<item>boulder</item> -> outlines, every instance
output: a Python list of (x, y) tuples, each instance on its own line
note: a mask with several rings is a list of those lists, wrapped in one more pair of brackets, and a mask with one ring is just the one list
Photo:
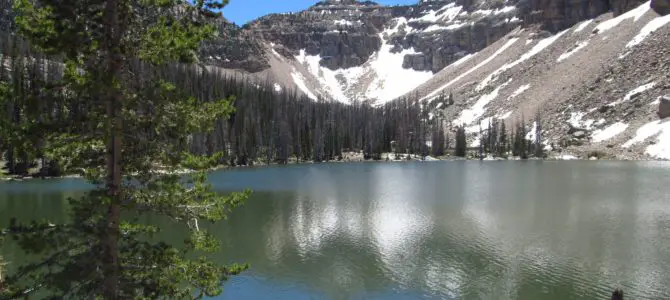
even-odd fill
[(586, 133), (585, 132), (580, 130), (581, 131), (577, 131), (572, 134), (574, 138), (581, 139), (586, 137)]
[(659, 102), (657, 114), (659, 118), (663, 119), (669, 117), (670, 117), (670, 94), (663, 96), (659, 97), (658, 102)]
[(661, 15), (665, 15), (670, 14), (670, 0), (651, 0), (651, 8), (656, 12)]

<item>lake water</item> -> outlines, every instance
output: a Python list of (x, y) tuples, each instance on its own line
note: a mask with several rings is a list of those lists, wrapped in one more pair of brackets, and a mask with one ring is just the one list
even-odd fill
[[(255, 192), (245, 207), (234, 212), (226, 223), (212, 228), (224, 242), (224, 250), (219, 258), (222, 262), (245, 261), (251, 264), (251, 269), (225, 284), (224, 299), (607, 299), (615, 287), (623, 288), (627, 299), (670, 299), (670, 164), (661, 162), (570, 162), (528, 161), (524, 162), (448, 162), (368, 163), (309, 165), (232, 170), (213, 173), (210, 179), (221, 192), (251, 187)], [(77, 179), (0, 183), (0, 222), (13, 216), (24, 220), (45, 217), (62, 221), (67, 208), (64, 198), (81, 193), (88, 187)], [(23, 254), (15, 247), (5, 247), (5, 259), (11, 262), (23, 261)], [(170, 237), (179, 236), (184, 230), (170, 224), (163, 224)]]

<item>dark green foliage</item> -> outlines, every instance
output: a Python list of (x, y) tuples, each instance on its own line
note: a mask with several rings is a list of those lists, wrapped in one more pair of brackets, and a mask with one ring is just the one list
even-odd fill
[(525, 122), (523, 118), (522, 118), (521, 122), (517, 124), (515, 133), (513, 135), (513, 148), (512, 150), (513, 156), (517, 156), (523, 159), (528, 159), (528, 142), (526, 139), (527, 132), (526, 131)]
[[(341, 159), (344, 151), (362, 151), (365, 159), (383, 159), (382, 154), (386, 152), (406, 153), (427, 155), (430, 149), (425, 146), (427, 141), (438, 128), (438, 124), (422, 118), (421, 108), (417, 103), (409, 99), (401, 99), (376, 108), (364, 103), (344, 104), (333, 102), (318, 102), (290, 91), (275, 92), (272, 86), (265, 84), (261, 85), (215, 74), (199, 72), (186, 68), (181, 71), (171, 72), (178, 82), (183, 83), (189, 91), (203, 95), (203, 99), (217, 98), (209, 94), (234, 94), (238, 96), (234, 104), (235, 112), (228, 122), (217, 122), (213, 132), (195, 135), (190, 144), (192, 153), (204, 154), (212, 150), (225, 152), (222, 161), (234, 165), (244, 165), (256, 162), (269, 162), (286, 163), (292, 158), (302, 161), (331, 161)], [(396, 141), (392, 150), (392, 141)]]
[[(203, 171), (217, 164), (224, 155), (211, 151), (208, 155), (189, 151), (194, 132), (207, 133), (214, 131), (216, 120), (224, 120), (234, 109), (226, 95), (214, 99), (178, 89), (188, 85), (170, 76), (175, 69), (171, 62), (194, 62), (200, 42), (214, 34), (213, 28), (207, 25), (207, 18), (214, 16), (210, 9), (222, 7), (222, 1), (199, 0), (187, 5), (177, 0), (118, 0), (96, 1), (16, 0), (14, 5), (18, 30), (31, 44), (15, 40), (13, 49), (3, 49), (2, 61), (10, 52), (11, 73), (1, 75), (0, 100), (6, 114), (1, 114), (2, 129), (0, 133), (12, 173), (22, 173), (40, 159), (47, 174), (62, 168), (81, 171), (97, 188), (83, 197), (70, 200), (70, 223), (52, 224), (46, 221), (22, 224), (14, 220), (0, 233), (10, 237), (28, 253), (40, 258), (37, 262), (23, 266), (5, 279), (0, 298), (24, 298), (36, 291), (58, 299), (194, 298), (217, 295), (221, 292), (222, 282), (244, 270), (246, 265), (221, 266), (208, 260), (205, 253), (217, 250), (218, 243), (198, 223), (219, 221), (246, 199), (248, 192), (223, 195), (215, 193), (207, 183)], [(189, 226), (191, 234), (184, 245), (170, 245), (150, 239), (161, 229), (140, 222), (139, 217), (162, 215)], [(170, 174), (185, 168), (200, 171), (184, 177)]]
[(498, 158), (499, 157), (506, 157), (508, 150), (508, 134), (506, 128), (505, 122), (500, 122), (500, 127), (498, 137), (496, 150)]
[(433, 127), (432, 131), (431, 146), (431, 154), (435, 157), (439, 157), (445, 155), (446, 140), (444, 128), (444, 123), (441, 119), (437, 119), (432, 127)]
[(466, 156), (467, 148), (467, 142), (465, 128), (464, 126), (459, 126), (456, 131), (455, 142), (455, 148), (454, 155), (460, 157), (464, 157)]
[(540, 113), (538, 112), (536, 116), (535, 125), (535, 130), (534, 137), (535, 135), (535, 140), (533, 144), (534, 150), (533, 152), (535, 157), (539, 158), (543, 158), (545, 157), (544, 148), (542, 137), (542, 122)]

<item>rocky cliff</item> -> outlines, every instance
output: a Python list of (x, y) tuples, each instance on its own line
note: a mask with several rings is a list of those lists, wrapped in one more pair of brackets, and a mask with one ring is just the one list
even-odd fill
[[(388, 7), (369, 1), (322, 1), (299, 13), (268, 15), (236, 29), (257, 52), (238, 51), (253, 68), (247, 70), (266, 80), (274, 81), (277, 90), (295, 89), (314, 99), (321, 98), (348, 103), (359, 101), (381, 104), (402, 97), (408, 97), (426, 103), (431, 109), (431, 117), (442, 116), (453, 126), (465, 125), (471, 145), (479, 144), (479, 127), (486, 128), (490, 122), (525, 123), (530, 133), (537, 126), (532, 120), (538, 115), (542, 115), (542, 134), (547, 150), (560, 157), (661, 158), (670, 159), (670, 101), (670, 46), (670, 6), (667, 0), (422, 0), (413, 5)], [(440, 95), (454, 94), (455, 104), (439, 103)]]
[[(488, 46), (518, 26), (541, 25), (543, 29), (554, 32), (567, 28), (583, 20), (590, 19), (611, 11), (616, 16), (644, 2), (639, 0), (481, 0), (423, 0), (414, 5), (389, 7), (370, 1), (361, 2), (349, 0), (343, 1), (331, 0), (318, 2), (307, 10), (291, 14), (274, 14), (259, 18), (236, 31), (226, 27), (226, 31), (243, 38), (235, 40), (236, 44), (241, 41), (240, 50), (233, 47), (218, 47), (217, 49), (245, 62), (226, 66), (244, 69), (253, 73), (270, 66), (259, 55), (258, 50), (247, 57), (241, 57), (251, 49), (256, 50), (259, 42), (268, 42), (279, 46), (288, 54), (297, 55), (304, 49), (307, 55), (317, 55), (321, 57), (320, 64), (332, 70), (361, 66), (386, 43), (391, 44), (393, 53), (398, 53), (405, 49), (414, 49), (415, 53), (403, 55), (403, 67), (421, 71), (429, 71), (436, 73), (451, 63), (470, 53), (478, 51)], [(386, 28), (398, 28), (386, 36), (382, 36)], [(666, 9), (659, 3), (659, 9)]]

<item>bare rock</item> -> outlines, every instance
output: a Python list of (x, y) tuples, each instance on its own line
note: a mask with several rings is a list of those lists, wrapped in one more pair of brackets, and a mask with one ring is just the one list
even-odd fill
[(421, 54), (409, 54), (404, 56), (403, 63), (402, 67), (408, 69), (410, 68), (419, 71), (430, 70), (430, 69), (426, 67), (428, 66), (425, 55)]
[(670, 95), (667, 95), (659, 97), (659, 104), (657, 114), (659, 118), (663, 119), (669, 117), (670, 117)]
[(661, 15), (665, 15), (670, 14), (670, 0), (651, 0), (651, 8), (656, 12)]

